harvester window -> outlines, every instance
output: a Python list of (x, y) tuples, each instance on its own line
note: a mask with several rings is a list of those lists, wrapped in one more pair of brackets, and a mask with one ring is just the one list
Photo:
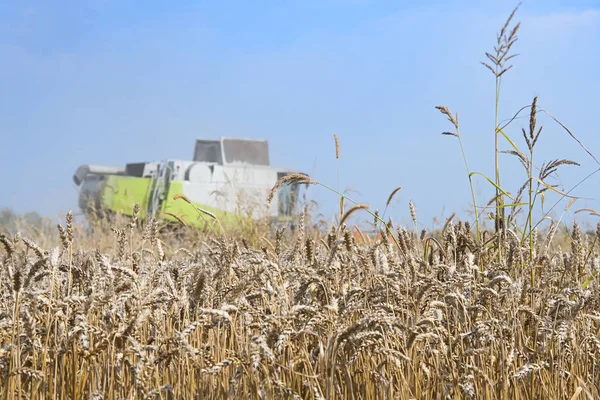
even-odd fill
[(210, 162), (218, 162), (218, 155), (216, 147), (214, 145), (209, 147), (208, 147), (206, 152), (207, 156), (207, 161)]
[[(298, 189), (298, 185), (292, 184), (287, 183), (280, 186), (278, 190), (278, 214), (285, 217), (292, 216), (296, 202)], [(278, 173), (278, 180), (284, 176), (288, 173)]]
[(221, 145), (220, 141), (210, 140), (197, 140), (195, 149), (194, 154), (194, 161), (201, 162), (208, 162), (213, 163), (222, 164)]
[(225, 164), (234, 164), (238, 163), (265, 166), (270, 166), (268, 143), (267, 141), (263, 140), (238, 139), (232, 138), (223, 138), (222, 140), (225, 159)]
[(126, 168), (125, 175), (130, 176), (138, 177), (142, 177), (144, 172), (144, 170), (146, 163), (128, 163), (127, 165), (126, 163)]

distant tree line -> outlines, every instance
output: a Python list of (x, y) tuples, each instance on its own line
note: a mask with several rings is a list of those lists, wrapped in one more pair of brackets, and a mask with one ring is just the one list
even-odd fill
[(12, 235), (18, 232), (25, 234), (39, 234), (47, 232), (50, 228), (51, 224), (50, 220), (41, 216), (36, 212), (27, 212), (19, 215), (9, 208), (2, 208), (0, 211), (0, 233), (8, 234)]

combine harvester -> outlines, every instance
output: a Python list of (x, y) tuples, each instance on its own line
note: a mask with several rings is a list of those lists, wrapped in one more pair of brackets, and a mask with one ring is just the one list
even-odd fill
[(193, 161), (167, 160), (156, 162), (129, 163), (122, 167), (83, 165), (78, 168), (73, 177), (75, 183), (79, 188), (79, 206), (86, 215), (92, 212), (111, 215), (120, 214), (131, 216), (135, 203), (140, 206), (139, 217), (150, 216), (167, 221), (181, 223), (204, 229), (212, 222), (209, 216), (195, 209), (205, 210), (215, 215), (222, 224), (239, 222), (241, 218), (257, 219), (268, 217), (272, 225), (284, 225), (292, 222), (299, 205), (299, 185), (283, 184), (267, 211), (266, 204), (268, 194), (279, 178), (298, 171), (270, 167), (268, 141), (223, 137), (219, 140), (196, 140)]

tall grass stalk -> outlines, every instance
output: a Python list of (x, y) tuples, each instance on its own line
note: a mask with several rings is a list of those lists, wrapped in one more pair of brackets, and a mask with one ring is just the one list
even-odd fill
[(453, 124), (455, 131), (453, 132), (444, 132), (441, 134), (455, 137), (458, 139), (465, 167), (469, 181), (469, 185), (473, 204), (473, 209), (475, 220), (477, 240), (481, 242), (481, 230), (479, 213), (473, 182), (473, 175), (469, 167), (465, 150), (463, 144), (460, 132), (459, 125), (458, 112), (455, 117), (446, 106), (435, 106), (442, 114), (446, 115), (449, 121)]
[(494, 151), (495, 193), (496, 191), (495, 229), (498, 236), (498, 256), (500, 261), (502, 256), (501, 243), (505, 230), (505, 214), (504, 197), (500, 190), (501, 186), (500, 175), (499, 156), (500, 152), (499, 141), (500, 137), (499, 122), (500, 93), (502, 78), (505, 73), (512, 68), (512, 65), (505, 65), (508, 61), (518, 55), (510, 52), (513, 45), (518, 40), (517, 35), (520, 24), (519, 22), (511, 29), (510, 24), (514, 16), (520, 5), (520, 3), (511, 13), (498, 34), (496, 44), (493, 53), (486, 52), (486, 56), (492, 65), (482, 62), (493, 74), (495, 79), (494, 136)]

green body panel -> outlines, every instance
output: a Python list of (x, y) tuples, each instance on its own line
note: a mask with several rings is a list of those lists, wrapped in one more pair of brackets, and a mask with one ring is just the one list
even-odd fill
[[(107, 177), (102, 190), (102, 207), (115, 213), (131, 216), (135, 204), (139, 204), (140, 208), (139, 216), (144, 218), (147, 214), (153, 185), (153, 178), (127, 177), (112, 175)], [(190, 226), (202, 228), (215, 222), (206, 214), (196, 211), (195, 207), (199, 209), (208, 211), (214, 214), (222, 225), (238, 224), (249, 218), (206, 205), (194, 202), (190, 204), (182, 199), (174, 200), (174, 195), (183, 194), (182, 182), (172, 181), (169, 185), (168, 190), (161, 205), (160, 218), (172, 222), (179, 222), (176, 218), (165, 213), (174, 214)]]
[(214, 214), (222, 225), (226, 225), (238, 223), (247, 218), (242, 216), (213, 207), (197, 203), (192, 201), (191, 205), (182, 199), (172, 199), (178, 194), (184, 194), (183, 191), (182, 183), (178, 181), (172, 181), (170, 185), (161, 210), (161, 218), (174, 222), (178, 222), (176, 218), (164, 213), (170, 213), (175, 215), (189, 225), (202, 228), (215, 222), (210, 216), (196, 210), (196, 208), (210, 212)]
[(152, 182), (152, 178), (126, 177), (112, 175), (107, 177), (102, 192), (102, 206), (107, 209), (113, 212), (128, 215), (132, 215), (132, 211), (135, 204), (139, 204), (141, 217), (145, 216), (148, 206), (150, 194), (149, 190)]

